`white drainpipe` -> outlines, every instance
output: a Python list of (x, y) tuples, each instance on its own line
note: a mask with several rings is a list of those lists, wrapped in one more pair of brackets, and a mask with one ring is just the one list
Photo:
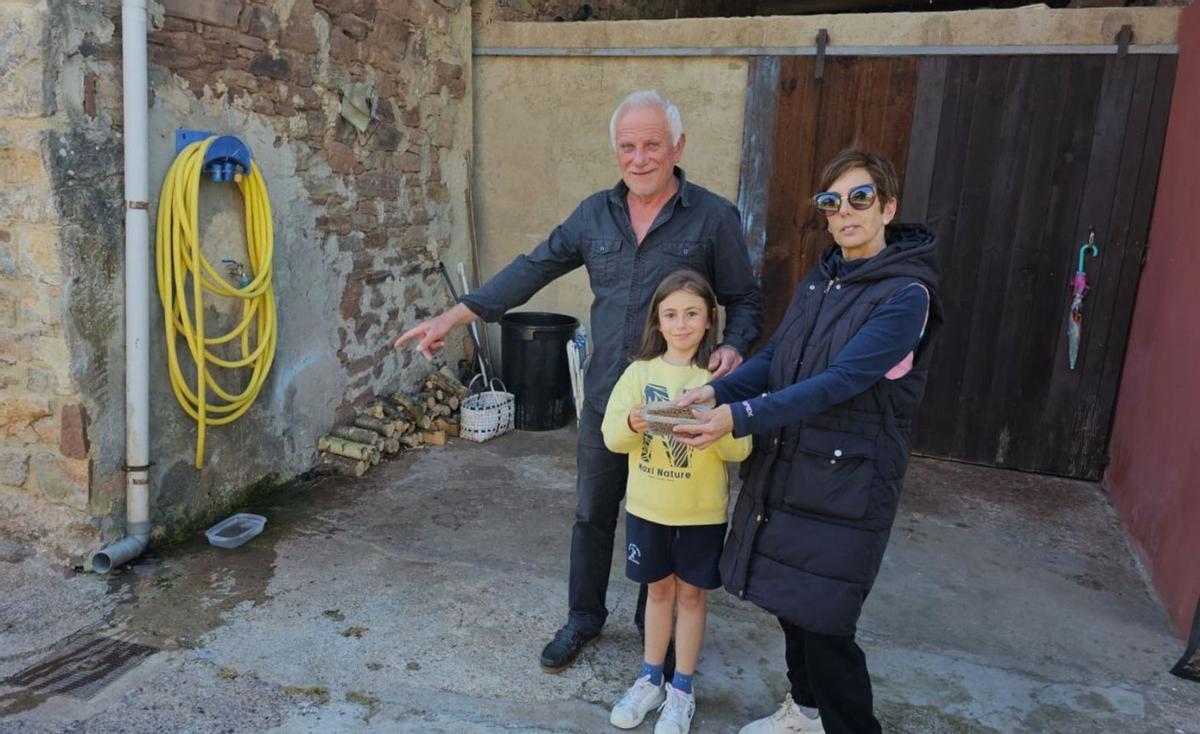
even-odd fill
[(151, 528), (149, 514), (149, 299), (150, 257), (148, 195), (148, 86), (147, 59), (147, 0), (122, 0), (122, 56), (124, 125), (125, 229), (126, 405), (126, 458), (127, 472), (125, 537), (92, 555), (92, 571), (104, 573), (141, 554), (147, 545)]

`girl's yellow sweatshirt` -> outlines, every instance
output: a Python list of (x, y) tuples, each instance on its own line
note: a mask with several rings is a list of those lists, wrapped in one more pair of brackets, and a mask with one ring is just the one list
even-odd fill
[(606, 445), (612, 452), (629, 454), (629, 474), (626, 497), (626, 512), (640, 518), (667, 526), (707, 525), (727, 522), (728, 478), (725, 462), (741, 462), (751, 452), (751, 438), (726, 435), (707, 449), (697, 450), (670, 437), (638, 434), (630, 429), (627, 419), (631, 408), (639, 403), (674, 399), (688, 389), (705, 385), (711, 378), (710, 373), (696, 365), (678, 366), (669, 364), (660, 358), (634, 361), (622, 375), (613, 390), (605, 411), (602, 430)]

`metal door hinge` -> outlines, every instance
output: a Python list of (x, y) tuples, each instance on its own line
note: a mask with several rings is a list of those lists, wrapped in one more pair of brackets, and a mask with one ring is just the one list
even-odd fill
[(1122, 58), (1128, 55), (1128, 51), (1133, 39), (1133, 26), (1130, 24), (1123, 24), (1116, 35), (1115, 41), (1118, 47), (1118, 57)]
[(826, 49), (829, 42), (829, 34), (826, 28), (821, 28), (817, 33), (815, 41), (816, 49), (816, 57), (814, 71), (814, 78), (818, 80), (823, 79), (826, 59)]

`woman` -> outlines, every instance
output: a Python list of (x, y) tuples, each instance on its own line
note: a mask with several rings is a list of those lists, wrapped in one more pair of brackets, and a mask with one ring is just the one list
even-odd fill
[(733, 374), (685, 394), (680, 403), (717, 405), (703, 424), (675, 428), (682, 441), (703, 448), (727, 433), (756, 435), (754, 453), (743, 466), (744, 484), (735, 508), (720, 567), (724, 588), (776, 615), (784, 631), (790, 692), (777, 713), (743, 727), (742, 734), (773, 734), (777, 732), (880, 733), (873, 711), (872, 692), (864, 655), (854, 639), (861, 608), (877, 574), (894, 518), (908, 459), (912, 421), (924, 390), (933, 333), (941, 322), (933, 232), (921, 225), (891, 225), (897, 209), (898, 180), (892, 163), (878, 154), (846, 149), (825, 166), (813, 204), (824, 217), (835, 242), (797, 286), (788, 311), (766, 347)]

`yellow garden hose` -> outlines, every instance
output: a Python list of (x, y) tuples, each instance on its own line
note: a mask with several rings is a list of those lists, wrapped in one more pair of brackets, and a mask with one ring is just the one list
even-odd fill
[[(198, 217), (200, 185), (206, 151), (216, 136), (188, 145), (176, 157), (167, 174), (159, 200), (156, 235), (156, 264), (158, 289), (163, 308), (170, 379), (175, 396), (186, 412), (197, 422), (196, 467), (203, 468), (206, 427), (229, 424), (248, 411), (263, 386), (276, 354), (277, 319), (272, 280), (273, 228), (269, 198), (259, 168), (252, 160), (250, 174), (234, 178), (244, 200), (249, 282), (234, 287), (213, 268), (201, 251)], [(238, 326), (222, 336), (208, 337), (204, 331), (203, 292), (242, 299), (242, 317)], [(222, 388), (209, 369), (214, 366), (231, 370), (249, 368), (252, 372), (245, 389), (235, 395)], [(183, 335), (196, 370), (195, 390), (189, 385), (180, 366), (176, 337)], [(224, 359), (209, 349), (239, 339), (241, 359)], [(209, 402), (209, 392), (219, 401)]]

